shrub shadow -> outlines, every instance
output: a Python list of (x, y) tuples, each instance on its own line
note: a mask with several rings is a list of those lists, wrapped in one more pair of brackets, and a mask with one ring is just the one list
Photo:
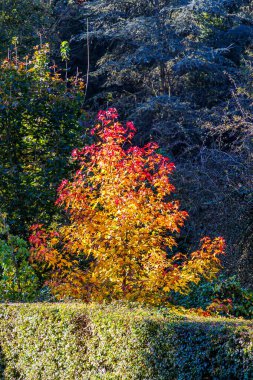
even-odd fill
[(0, 347), (0, 380), (4, 380), (5, 378), (4, 371), (5, 373), (5, 359), (2, 351), (1, 344)]

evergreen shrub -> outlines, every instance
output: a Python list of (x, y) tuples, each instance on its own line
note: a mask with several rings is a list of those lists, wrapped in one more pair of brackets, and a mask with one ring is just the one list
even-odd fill
[(238, 319), (206, 318), (190, 315), (184, 315), (169, 309), (146, 308), (133, 304), (89, 305), (68, 303), (66, 304), (17, 304), (13, 305), (1, 304), (0, 309), (0, 368), (4, 379), (46, 380), (103, 379), (108, 380), (119, 379), (154, 380), (185, 379), (189, 380), (208, 379), (252, 379), (253, 374), (252, 359), (253, 322)]

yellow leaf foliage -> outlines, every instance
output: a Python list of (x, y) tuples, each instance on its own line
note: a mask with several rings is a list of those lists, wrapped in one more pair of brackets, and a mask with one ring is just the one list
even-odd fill
[(79, 169), (75, 174), (72, 181), (64, 180), (58, 190), (59, 196), (57, 203), (64, 207), (69, 216), (69, 223), (55, 231), (47, 231), (40, 225), (33, 226), (30, 241), (32, 245), (32, 258), (43, 262), (50, 270), (51, 276), (48, 282), (54, 292), (60, 297), (68, 296), (82, 299), (87, 302), (117, 299), (123, 299), (158, 304), (165, 302), (170, 291), (188, 292), (190, 283), (199, 283), (201, 276), (210, 279), (215, 277), (220, 267), (219, 255), (224, 252), (224, 242), (222, 238), (203, 238), (201, 248), (190, 255), (173, 254), (176, 245), (175, 234), (179, 233), (188, 215), (185, 211), (180, 210), (179, 202), (171, 200), (171, 194), (174, 190), (169, 177), (175, 167), (168, 159), (157, 152), (158, 146), (154, 143), (150, 143), (141, 148), (130, 145), (136, 129), (130, 121), (124, 125), (118, 122), (118, 116), (115, 108), (98, 113), (98, 121), (92, 132), (97, 137), (97, 142), (80, 150), (74, 150), (72, 156), (79, 164)]

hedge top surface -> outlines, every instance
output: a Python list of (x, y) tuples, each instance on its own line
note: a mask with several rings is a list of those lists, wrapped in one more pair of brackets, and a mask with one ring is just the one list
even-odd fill
[(100, 304), (94, 303), (86, 304), (79, 302), (53, 303), (44, 303), (0, 303), (0, 313), (7, 309), (10, 311), (24, 313), (22, 312), (29, 313), (32, 311), (37, 312), (53, 311), (65, 314), (81, 313), (90, 314), (103, 314), (116, 316), (119, 315), (124, 318), (159, 320), (165, 322), (181, 322), (208, 324), (214, 324), (242, 326), (246, 326), (253, 330), (253, 321), (240, 318), (233, 318), (217, 316), (215, 317), (205, 317), (192, 313), (187, 312), (182, 308), (150, 307), (135, 303), (114, 302), (110, 304)]

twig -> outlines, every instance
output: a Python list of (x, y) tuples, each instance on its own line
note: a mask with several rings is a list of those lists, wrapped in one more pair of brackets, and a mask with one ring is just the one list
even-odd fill
[(89, 81), (90, 64), (90, 55), (89, 38), (89, 20), (87, 17), (87, 68), (86, 81), (86, 85), (84, 97), (84, 102), (85, 102), (87, 94), (88, 87)]

